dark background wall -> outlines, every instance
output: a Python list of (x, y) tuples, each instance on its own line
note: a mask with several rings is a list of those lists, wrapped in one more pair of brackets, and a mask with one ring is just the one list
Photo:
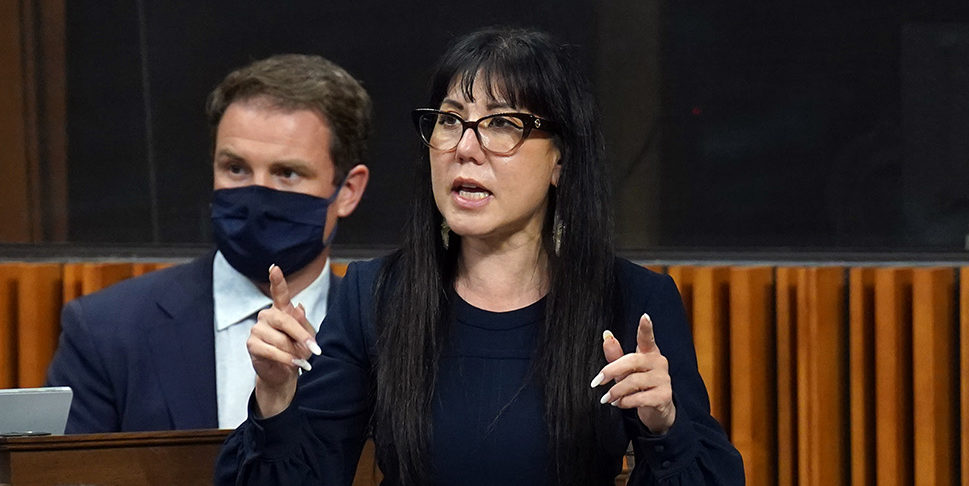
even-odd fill
[(431, 66), (453, 37), (485, 25), (506, 24), (539, 27), (575, 45), (597, 86), (613, 173), (619, 241), (626, 250), (658, 248), (817, 248), (963, 250), (969, 225), (969, 26), (969, 10), (958, 2), (930, 2), (912, 6), (885, 0), (857, 5), (790, 7), (770, 2), (554, 1), (466, 3), (452, 2), (264, 2), (125, 0), (72, 0), (67, 6), (69, 235), (72, 242), (195, 244), (209, 242), (210, 140), (202, 109), (206, 95), (230, 69), (279, 52), (318, 53), (338, 63), (362, 80), (375, 102), (376, 126), (368, 162), (374, 175), (360, 208), (341, 227), (337, 243), (345, 248), (395, 245), (404, 213), (409, 165), (420, 149), (408, 118), (409, 109), (424, 104), (424, 89)]

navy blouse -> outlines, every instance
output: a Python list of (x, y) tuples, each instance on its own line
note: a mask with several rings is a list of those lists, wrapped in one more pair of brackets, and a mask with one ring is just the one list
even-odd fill
[[(541, 391), (528, 371), (545, 311), (545, 298), (522, 309), (497, 313), (478, 309), (458, 298), (452, 313), (456, 322), (440, 363), (432, 410), (433, 434), (430, 449), (434, 483), (474, 485), (549, 484), (552, 479), (547, 471), (549, 457)], [(351, 485), (372, 410), (370, 391), (371, 363), (375, 354), (372, 300), (373, 283), (383, 260), (352, 263), (317, 337), (324, 354), (311, 360), (313, 371), (301, 375), (293, 404), (282, 413), (264, 420), (251, 416), (226, 441), (216, 466), (216, 484)], [(635, 349), (639, 317), (646, 311), (652, 317), (657, 345), (669, 361), (677, 415), (672, 428), (663, 435), (652, 435), (639, 421), (634, 410), (615, 414), (598, 460), (603, 485), (610, 484), (620, 469), (622, 456), (631, 440), (637, 457), (629, 485), (737, 485), (745, 483), (741, 458), (709, 411), (708, 395), (697, 370), (695, 352), (680, 297), (671, 278), (654, 273), (625, 260), (617, 260), (617, 275), (622, 284), (623, 328), (612, 330), (628, 354)], [(384, 485), (397, 485), (396, 477), (387, 476)]]

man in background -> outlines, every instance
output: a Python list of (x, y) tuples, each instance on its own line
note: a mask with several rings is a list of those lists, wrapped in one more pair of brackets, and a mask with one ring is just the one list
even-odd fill
[(229, 74), (208, 97), (207, 112), (214, 136), (212, 222), (217, 251), (187, 263), (132, 279), (68, 303), (62, 313), (62, 337), (47, 376), (48, 386), (72, 386), (74, 394), (66, 433), (219, 428), (234, 428), (246, 418), (248, 400), (255, 378), (245, 342), (259, 310), (270, 306), (268, 272), (270, 265), (278, 265), (286, 277), (293, 300), (317, 330), (339, 280), (329, 270), (329, 245), (334, 237), (338, 219), (350, 215), (359, 203), (370, 174), (363, 161), (371, 120), (371, 102), (364, 88), (342, 68), (318, 56), (279, 55), (255, 62)]

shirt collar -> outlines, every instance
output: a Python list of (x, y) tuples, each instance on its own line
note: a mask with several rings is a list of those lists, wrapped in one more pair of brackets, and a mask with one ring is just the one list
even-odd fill
[[(245, 321), (259, 311), (272, 305), (272, 300), (261, 292), (253, 282), (230, 265), (221, 252), (216, 252), (213, 264), (213, 292), (215, 329), (220, 331)], [(310, 285), (291, 298), (294, 305), (302, 303), (309, 321), (317, 330), (326, 314), (327, 303), (330, 281), (330, 262), (328, 258), (322, 272)]]

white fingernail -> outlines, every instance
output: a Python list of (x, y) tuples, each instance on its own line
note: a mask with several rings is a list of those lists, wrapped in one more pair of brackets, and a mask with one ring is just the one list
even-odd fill
[(642, 317), (644, 317), (651, 322), (651, 318), (648, 313), (643, 313)]
[(600, 372), (592, 381), (590, 387), (594, 388), (600, 385), (604, 380), (604, 374)]
[(605, 341), (609, 339), (615, 339), (613, 333), (609, 330), (604, 330), (602, 334), (603, 341)]
[(273, 271), (271, 270), (276, 266), (273, 262), (273, 264), (271, 264), (269, 268), (269, 272)]
[(313, 354), (318, 356), (321, 355), (322, 351), (321, 349), (314, 339), (308, 339), (304, 342), (307, 347)]
[(611, 398), (611, 392), (607, 392), (601, 397), (600, 402), (601, 404), (605, 404), (612, 401)]
[(614, 401), (609, 404), (613, 406), (616, 407), (617, 407), (619, 402), (621, 399), (618, 399)]
[(305, 371), (311, 371), (312, 367), (309, 363), (309, 362), (303, 359), (295, 358), (293, 358), (292, 361), (293, 364), (300, 367), (301, 368)]

